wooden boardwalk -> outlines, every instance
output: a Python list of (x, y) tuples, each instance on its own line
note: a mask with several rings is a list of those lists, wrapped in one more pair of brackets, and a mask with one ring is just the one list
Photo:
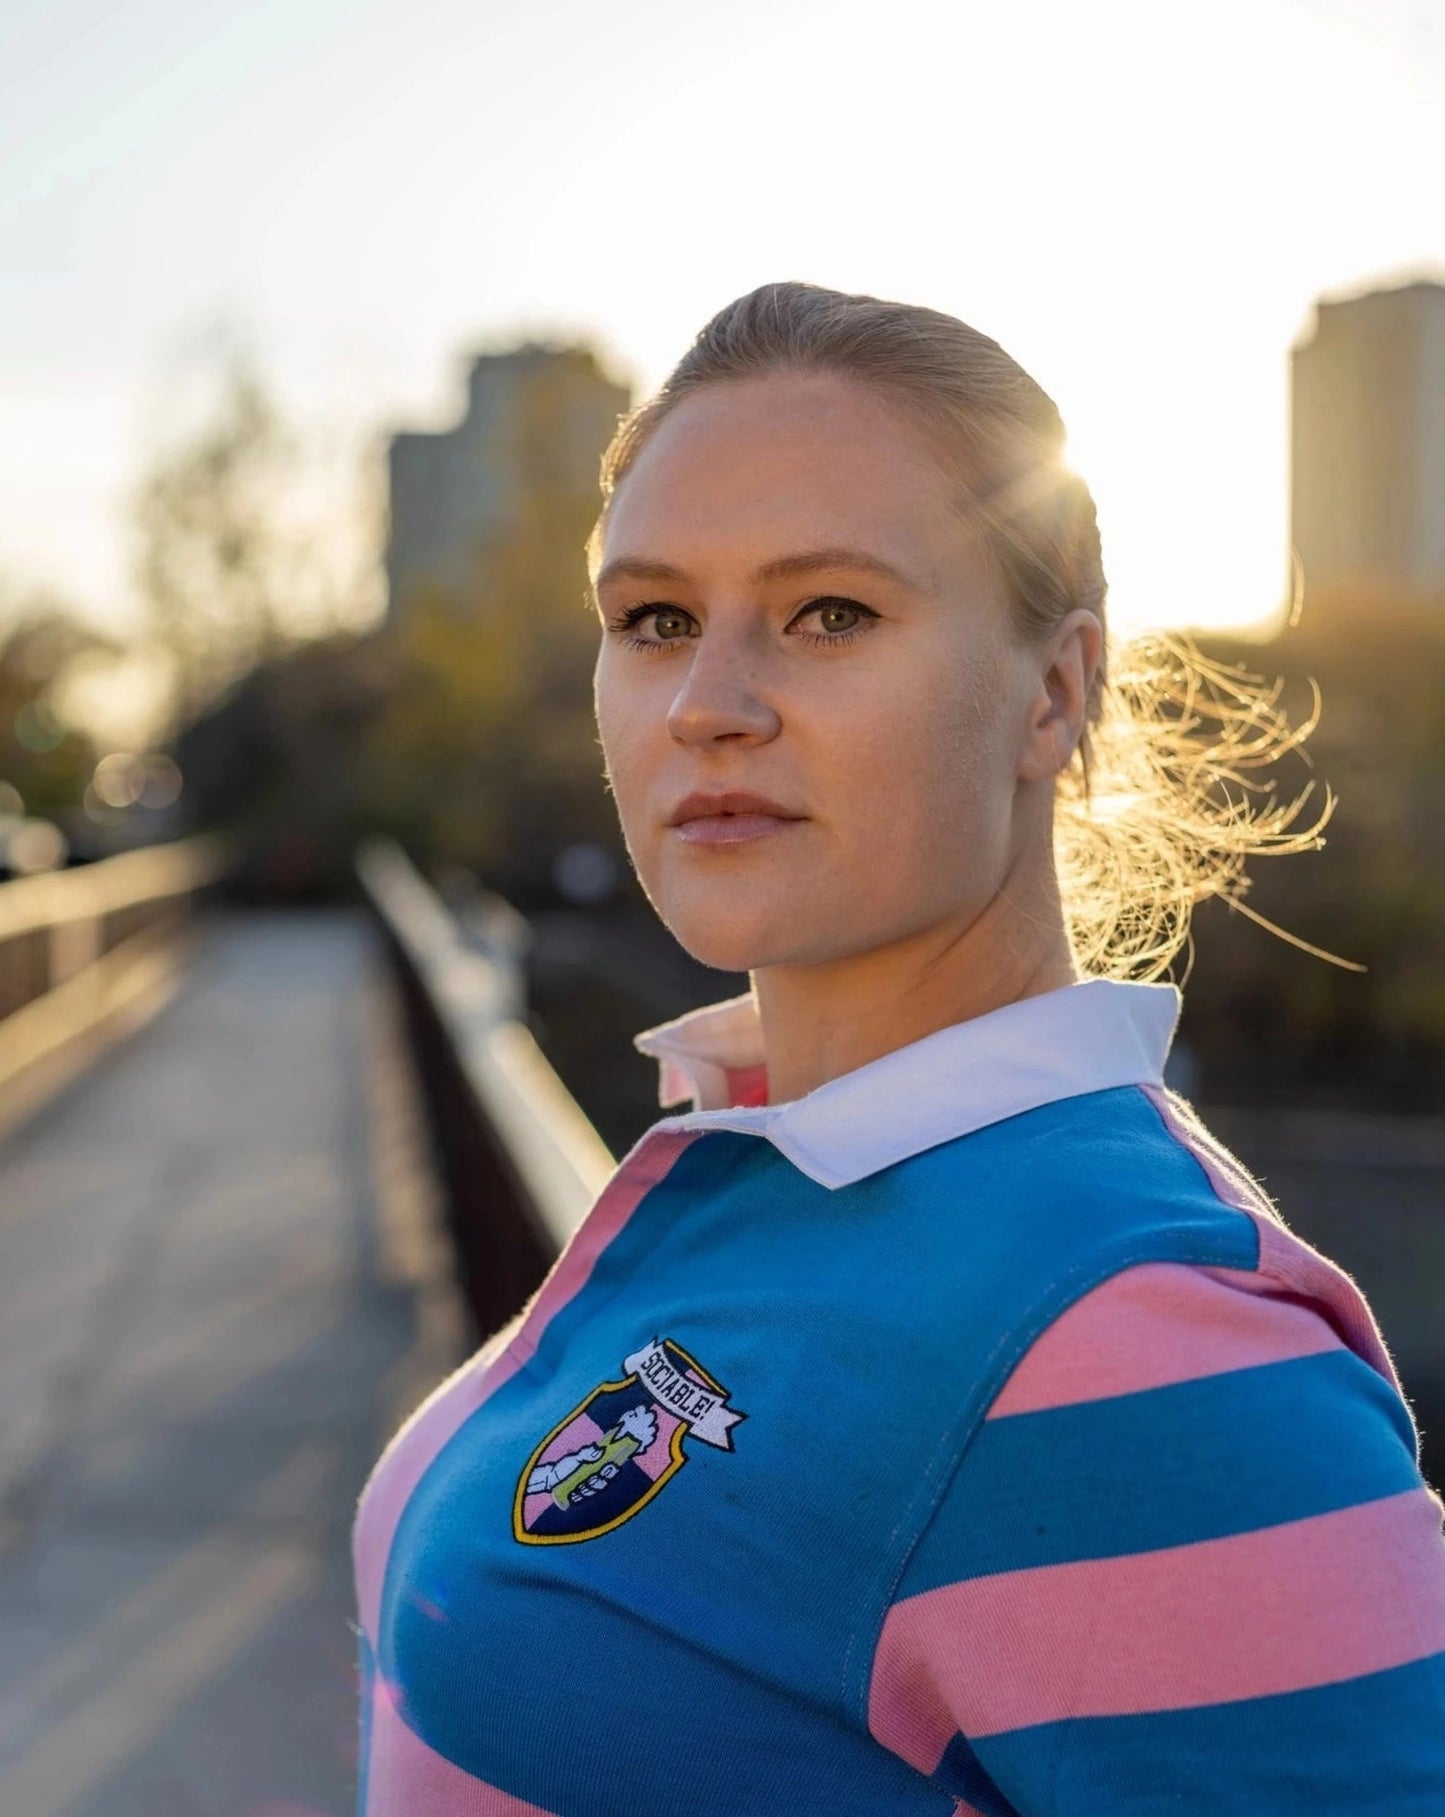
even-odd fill
[(362, 1481), (394, 1425), (463, 1354), (464, 1338), (432, 1225), (432, 1194), (375, 936), (361, 914), (344, 911), (219, 916), (206, 924), (176, 994), (153, 1019), (0, 1145), (0, 1810), (8, 1817), (348, 1817), (355, 1804), (357, 1723), (349, 1527)]

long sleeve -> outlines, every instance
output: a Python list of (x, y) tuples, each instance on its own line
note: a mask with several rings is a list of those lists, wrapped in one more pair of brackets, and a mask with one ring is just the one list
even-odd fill
[(1036, 1336), (993, 1400), (912, 1552), (884, 1619), (869, 1686), (869, 1727), (876, 1738), (981, 1817), (1156, 1817), (1226, 1813), (1265, 1817), (1438, 1817), (1445, 1809), (1445, 1547), (1440, 1499), (1422, 1482), (1414, 1421), (1395, 1384), (1350, 1344), (1327, 1306), (1241, 1270), (1153, 1262), (1130, 1266), (1084, 1295)]

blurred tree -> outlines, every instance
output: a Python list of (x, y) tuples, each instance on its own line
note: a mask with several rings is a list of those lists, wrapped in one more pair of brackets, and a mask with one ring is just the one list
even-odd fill
[(69, 724), (57, 708), (56, 697), (69, 669), (78, 661), (97, 652), (110, 653), (118, 647), (53, 595), (43, 592), (23, 594), (11, 587), (0, 589), (0, 782), (17, 792), (22, 808), (6, 793), (10, 811), (60, 821), (72, 821), (81, 805), (98, 756), (90, 738)]
[(295, 446), (248, 355), (232, 351), (221, 372), (216, 413), (190, 439), (160, 455), (142, 480), (135, 505), (140, 544), (137, 578), (152, 635), (172, 660), (175, 719), (189, 719), (246, 668), (277, 653), (284, 639), (282, 588), (286, 563), (277, 530), (280, 500), (295, 459)]
[(326, 470), (335, 457), (317, 433), (299, 434), (284, 417), (249, 350), (232, 338), (202, 378), (210, 406), (197, 425), (160, 450), (137, 487), (133, 511), (138, 540), (136, 578), (151, 640), (167, 655), (172, 674), (172, 729), (193, 719), (245, 673), (312, 639), (334, 635), (356, 624), (363, 563), (374, 565), (378, 510), (373, 459), (351, 464), (345, 480), (351, 495), (341, 509), (336, 503), (337, 477)]
[(383, 498), (375, 447), (357, 446), (356, 436), (310, 424), (299, 430), (284, 415), (244, 339), (225, 327), (208, 341), (181, 429), (165, 438), (133, 494), (137, 588), (147, 617), (141, 647), (162, 659), (170, 684), (160, 741), (170, 747), (184, 779), (182, 818), (187, 830), (224, 828), (236, 836), (240, 857), (236, 889), (251, 896), (324, 897), (351, 889), (350, 849), (367, 822), (358, 789), (361, 730), (385, 693), (385, 665), (361, 627), (373, 607)]

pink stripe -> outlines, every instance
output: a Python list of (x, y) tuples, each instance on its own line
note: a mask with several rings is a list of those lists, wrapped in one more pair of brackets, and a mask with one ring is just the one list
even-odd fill
[(1344, 1342), (1401, 1392), (1400, 1379), (1369, 1304), (1352, 1276), (1289, 1229), (1268, 1197), (1238, 1159), (1199, 1120), (1185, 1101), (1160, 1086), (1142, 1086), (1172, 1135), (1196, 1156), (1221, 1200), (1253, 1217), (1261, 1239), (1258, 1286), (1231, 1270), (1218, 1271), (1221, 1277), (1234, 1279), (1244, 1290), (1270, 1294), (1284, 1292), (1305, 1295), (1331, 1322)]
[(374, 1692), (365, 1817), (554, 1817), (550, 1812), (485, 1783), (436, 1753), (404, 1723), (390, 1688), (378, 1674)]
[(427, 1467), (462, 1424), (533, 1356), (551, 1319), (582, 1290), (598, 1257), (617, 1236), (647, 1193), (665, 1177), (683, 1151), (697, 1138), (697, 1131), (648, 1131), (622, 1161), (520, 1317), (437, 1388), (410, 1417), (385, 1448), (361, 1494), (352, 1534), (357, 1603), (361, 1624), (376, 1645), (385, 1565), (402, 1511)]
[(1294, 1300), (1262, 1298), (1253, 1275), (1244, 1270), (1200, 1269), (1187, 1264), (1149, 1263), (1132, 1266), (1100, 1284), (1063, 1312), (1036, 1339), (993, 1402), (988, 1419), (1132, 1393), (1238, 1369), (1315, 1354), (1340, 1346), (1333, 1327), (1313, 1309)]
[(1338, 1682), (1411, 1662), (1445, 1648), (1445, 1555), (1439, 1499), (1423, 1487), (1346, 1509), (1233, 1536), (1137, 1554), (1008, 1572), (950, 1585), (896, 1603), (886, 1618), (870, 1698), (869, 1727), (878, 1739), (923, 1771), (932, 1771), (956, 1731), (979, 1737), (1052, 1720), (1179, 1709), (1265, 1696)]

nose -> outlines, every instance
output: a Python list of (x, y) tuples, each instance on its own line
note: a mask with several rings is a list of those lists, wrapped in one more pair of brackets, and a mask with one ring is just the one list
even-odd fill
[(760, 654), (743, 639), (714, 632), (697, 640), (697, 646), (686, 666), (686, 672), (667, 715), (667, 734), (680, 744), (706, 744), (722, 738), (744, 738), (763, 742), (776, 735), (780, 725), (779, 713), (769, 699)]

